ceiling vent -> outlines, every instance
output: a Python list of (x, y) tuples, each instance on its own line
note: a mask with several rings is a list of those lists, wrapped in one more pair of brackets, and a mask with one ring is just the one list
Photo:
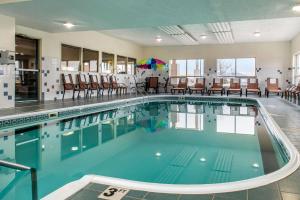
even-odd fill
[(197, 44), (198, 42), (191, 34), (184, 30), (181, 26), (177, 25), (173, 25), (175, 26), (159, 26), (158, 28), (161, 30), (184, 44)]
[(211, 30), (212, 32), (216, 37), (219, 43), (223, 44), (227, 44), (234, 43), (234, 38), (231, 26), (232, 25), (228, 22), (222, 22), (218, 23), (209, 23), (208, 26)]

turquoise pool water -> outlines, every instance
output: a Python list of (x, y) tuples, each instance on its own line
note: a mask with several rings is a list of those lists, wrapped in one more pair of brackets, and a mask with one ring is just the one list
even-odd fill
[[(247, 104), (233, 104), (218, 102), (199, 102), (195, 103), (168, 101), (164, 102), (155, 102), (137, 105), (95, 114), (45, 123), (23, 128), (17, 128), (0, 131), (0, 158), (14, 162), (37, 168), (38, 178), (38, 190), (40, 198), (52, 192), (62, 186), (87, 174), (93, 174), (146, 182), (174, 184), (207, 184), (237, 181), (256, 177), (276, 171), (287, 163), (288, 159), (286, 153), (267, 131), (262, 120), (258, 109), (255, 105)], [(26, 172), (21, 172), (0, 167), (0, 199), (31, 199), (30, 175)]]

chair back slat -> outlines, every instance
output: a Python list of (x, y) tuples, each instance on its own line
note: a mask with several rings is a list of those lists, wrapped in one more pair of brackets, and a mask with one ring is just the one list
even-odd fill
[(267, 81), (267, 89), (270, 90), (279, 90), (279, 87), (278, 78), (268, 78)]
[(247, 81), (247, 89), (259, 89), (258, 80), (257, 78), (248, 78)]
[(193, 87), (198, 88), (205, 88), (205, 78), (196, 78), (195, 86)]
[(213, 88), (223, 88), (223, 78), (214, 78), (213, 81)]
[(188, 80), (188, 78), (187, 78), (183, 77), (185, 78), (180, 78), (178, 85), (178, 88), (187, 88)]
[(230, 89), (240, 89), (241, 88), (240, 83), (240, 79), (236, 78), (231, 78), (230, 81)]

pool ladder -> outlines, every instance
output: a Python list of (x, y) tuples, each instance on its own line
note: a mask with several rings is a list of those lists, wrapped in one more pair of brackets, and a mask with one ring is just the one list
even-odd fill
[(35, 168), (32, 168), (27, 166), (14, 163), (2, 160), (0, 160), (0, 166), (9, 168), (22, 171), (30, 171), (31, 175), (32, 194), (32, 200), (38, 200), (37, 180), (37, 172)]

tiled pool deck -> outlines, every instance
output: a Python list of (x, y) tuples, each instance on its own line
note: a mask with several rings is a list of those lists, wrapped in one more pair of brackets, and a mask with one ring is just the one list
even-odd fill
[[(253, 189), (243, 191), (228, 193), (204, 195), (191, 195), (169, 194), (163, 194), (140, 191), (135, 191), (131, 190), (122, 200), (300, 200), (300, 169), (299, 169), (288, 177), (278, 182), (265, 186)], [(277, 97), (271, 98), (260, 98), (260, 100), (272, 117), (286, 134), (300, 152), (300, 106), (297, 105)], [(79, 105), (95, 103), (101, 101), (110, 101), (114, 99), (119, 99), (121, 97), (114, 96), (112, 97), (105, 97), (102, 99), (94, 99), (74, 101), (70, 100), (62, 102), (48, 102), (35, 105), (21, 106), (14, 109), (7, 109), (0, 111), (0, 116), (2, 116), (19, 113), (24, 113), (30, 111), (35, 111), (47, 109), (52, 109), (62, 107), (67, 107)], [(109, 186), (91, 183), (87, 186), (69, 198), (69, 200), (95, 200), (99, 199), (98, 196)], [(129, 98), (134, 96), (126, 95), (128, 96), (122, 96), (121, 98)]]

